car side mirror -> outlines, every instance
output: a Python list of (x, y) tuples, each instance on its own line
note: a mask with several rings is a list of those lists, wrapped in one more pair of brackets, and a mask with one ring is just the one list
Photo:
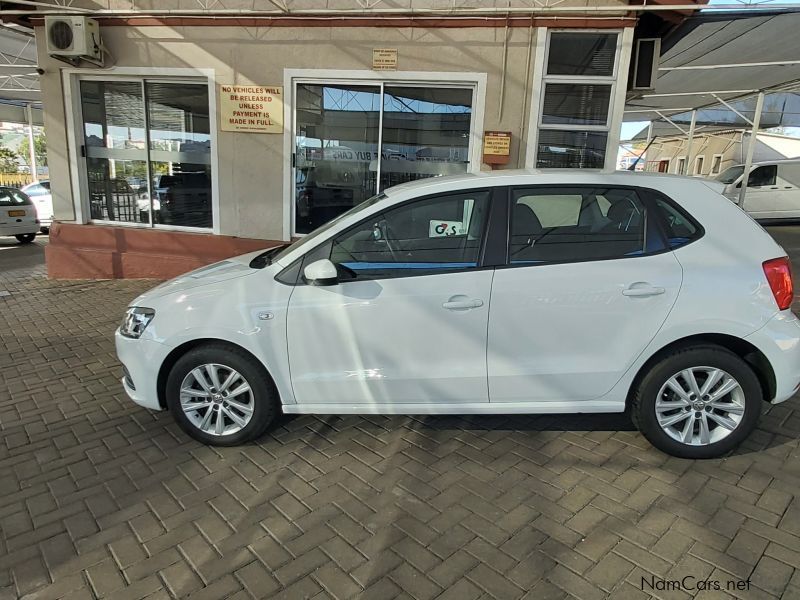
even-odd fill
[(336, 285), (338, 282), (338, 272), (336, 266), (328, 259), (320, 259), (308, 265), (304, 268), (303, 275), (305, 280), (309, 285), (324, 286)]

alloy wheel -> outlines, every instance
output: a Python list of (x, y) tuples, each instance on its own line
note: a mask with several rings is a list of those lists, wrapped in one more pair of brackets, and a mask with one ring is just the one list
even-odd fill
[(732, 433), (741, 423), (745, 409), (745, 397), (743, 389), (737, 380), (724, 370), (707, 366), (698, 366), (684, 369), (670, 377), (662, 387), (656, 400), (655, 409), (658, 422), (664, 432), (680, 443), (695, 446), (704, 446), (718, 442)]
[(215, 363), (210, 363), (195, 367), (186, 375), (180, 387), (180, 405), (187, 418), (196, 428), (205, 433), (216, 436), (223, 436), (235, 434), (247, 426), (253, 416), (254, 398), (251, 386), (239, 372), (228, 366)]

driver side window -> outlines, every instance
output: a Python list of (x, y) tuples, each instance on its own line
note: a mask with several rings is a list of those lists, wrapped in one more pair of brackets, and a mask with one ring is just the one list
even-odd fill
[(477, 190), (409, 202), (368, 219), (333, 239), (330, 260), (355, 272), (358, 278), (379, 278), (418, 275), (451, 270), (458, 270), (477, 266), (489, 208), (489, 191)]

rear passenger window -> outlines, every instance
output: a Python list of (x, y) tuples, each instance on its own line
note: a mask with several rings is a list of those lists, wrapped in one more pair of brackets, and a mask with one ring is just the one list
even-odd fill
[(662, 248), (647, 248), (647, 214), (645, 206), (634, 190), (601, 188), (534, 188), (514, 190), (513, 195), (510, 247), (510, 262), (515, 264), (582, 261), (631, 257)]
[(667, 238), (668, 244), (670, 248), (676, 248), (686, 244), (698, 237), (699, 233), (698, 227), (690, 221), (688, 216), (676, 207), (660, 198), (656, 198), (655, 202), (666, 228)]

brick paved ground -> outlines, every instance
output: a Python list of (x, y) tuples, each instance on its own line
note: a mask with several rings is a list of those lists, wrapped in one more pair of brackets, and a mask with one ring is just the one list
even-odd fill
[[(391, 417), (287, 417), (257, 444), (227, 449), (208, 448), (189, 440), (165, 414), (152, 414), (124, 399), (111, 335), (127, 302), (152, 281), (56, 282), (44, 279), (41, 245), (22, 249), (0, 239), (0, 289), (12, 292), (0, 301), (0, 591), (0, 598), (252, 598), (497, 598), (643, 598), (641, 578), (752, 579), (750, 591), (697, 593), (697, 598), (750, 598), (800, 597), (800, 465), (800, 402), (793, 400), (767, 411), (757, 432), (733, 457), (701, 462), (672, 459), (652, 449), (623, 417)], [(654, 592), (658, 598), (690, 598), (695, 592)]]

